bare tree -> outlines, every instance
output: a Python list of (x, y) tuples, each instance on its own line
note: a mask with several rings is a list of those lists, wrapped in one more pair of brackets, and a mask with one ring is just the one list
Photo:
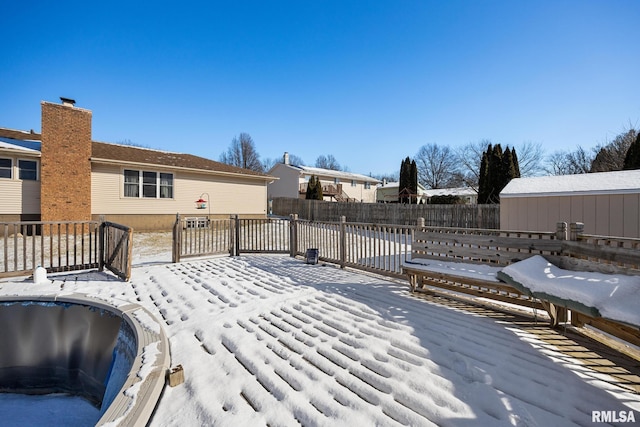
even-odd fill
[[(262, 161), (263, 169), (264, 171), (268, 171), (272, 168), (279, 163), (284, 163), (284, 158), (267, 158)], [(303, 160), (299, 156), (292, 154), (288, 154), (289, 160), (289, 164), (299, 166), (304, 166), (305, 164)]]
[(591, 166), (594, 159), (593, 155), (580, 146), (579, 145), (575, 151), (557, 151), (549, 156), (545, 170), (549, 175), (565, 175), (589, 173)]
[[(484, 139), (477, 142), (471, 142), (457, 149), (456, 154), (457, 160), (464, 183), (468, 186), (477, 189), (479, 180), (480, 166), (482, 155), (487, 149), (489, 144), (493, 144), (490, 140)], [(517, 155), (519, 169), (521, 177), (525, 177), (539, 175), (545, 171), (544, 164), (544, 151), (541, 144), (527, 141), (515, 147)]]
[(415, 156), (418, 172), (419, 182), (429, 188), (435, 189), (442, 188), (446, 188), (459, 185), (460, 181), (460, 173), (456, 156), (448, 146), (440, 146), (436, 144), (428, 144), (421, 147)]
[(542, 174), (544, 171), (543, 163), (545, 158), (545, 154), (541, 144), (529, 141), (525, 141), (517, 147), (516, 151), (520, 173), (520, 177), (528, 177)]
[(248, 133), (240, 133), (238, 137), (234, 137), (228, 150), (220, 156), (220, 162), (258, 172), (263, 172), (264, 170), (263, 165), (260, 160), (260, 157), (256, 150), (254, 141)]
[(480, 168), (482, 156), (492, 142), (486, 139), (475, 142), (471, 142), (461, 147), (456, 150), (456, 157), (458, 165), (460, 169), (460, 173), (463, 178), (466, 185), (473, 188), (478, 189), (479, 178), (480, 174)]
[(340, 165), (337, 161), (333, 155), (329, 154), (328, 156), (320, 155), (316, 160), (315, 167), (320, 168), (332, 170), (341, 171), (342, 169)]
[(593, 150), (597, 153), (594, 158), (590, 168), (590, 172), (597, 172), (618, 171), (624, 169), (624, 159), (629, 148), (636, 138), (639, 132), (632, 128), (618, 135), (613, 141), (605, 145), (599, 145)]

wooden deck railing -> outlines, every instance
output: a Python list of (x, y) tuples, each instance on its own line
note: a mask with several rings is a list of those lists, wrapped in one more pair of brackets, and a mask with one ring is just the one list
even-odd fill
[[(130, 277), (131, 261), (131, 229), (117, 224), (95, 221), (72, 221), (52, 222), (28, 221), (26, 222), (0, 222), (0, 277), (11, 277), (31, 274), (39, 266), (44, 267), (49, 272), (59, 272), (108, 268), (120, 277), (126, 280)], [(124, 233), (127, 237), (126, 241), (121, 237)]]

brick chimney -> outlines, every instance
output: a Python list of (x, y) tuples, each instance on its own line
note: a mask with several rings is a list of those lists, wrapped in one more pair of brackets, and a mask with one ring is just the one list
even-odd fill
[(91, 219), (91, 168), (90, 159), (92, 151), (92, 133), (91, 129), (92, 117), (91, 111), (74, 107), (75, 101), (67, 98), (61, 98), (63, 104), (56, 104), (42, 101), (41, 106), (42, 110), (41, 145), (41, 221), (74, 221)]

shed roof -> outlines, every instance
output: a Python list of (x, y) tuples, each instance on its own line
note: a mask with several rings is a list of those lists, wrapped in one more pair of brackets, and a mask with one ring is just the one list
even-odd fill
[(640, 170), (631, 170), (627, 171), (603, 172), (595, 173), (570, 175), (517, 178), (511, 180), (500, 194), (500, 198), (527, 197), (534, 197), (546, 195), (560, 196), (581, 195), (617, 194), (640, 193)]

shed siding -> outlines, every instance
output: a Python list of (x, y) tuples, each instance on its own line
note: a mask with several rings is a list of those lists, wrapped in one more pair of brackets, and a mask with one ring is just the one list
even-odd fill
[(638, 212), (640, 212), (640, 208), (639, 201), (640, 195), (634, 194), (628, 194), (624, 195), (623, 204), (623, 210), (624, 218), (623, 222), (624, 226), (624, 230), (623, 232), (625, 236), (639, 236), (639, 227)]
[(595, 226), (594, 229), (594, 234), (601, 235), (610, 235), (611, 231), (610, 222), (611, 215), (610, 214), (610, 202), (611, 204), (610, 196), (595, 196), (596, 200), (596, 218), (594, 221)]
[(586, 234), (640, 238), (640, 194), (631, 194), (617, 194), (558, 196), (515, 197), (503, 198), (501, 202), (501, 225), (502, 229), (541, 231), (551, 231), (555, 230), (557, 222), (584, 222)]

